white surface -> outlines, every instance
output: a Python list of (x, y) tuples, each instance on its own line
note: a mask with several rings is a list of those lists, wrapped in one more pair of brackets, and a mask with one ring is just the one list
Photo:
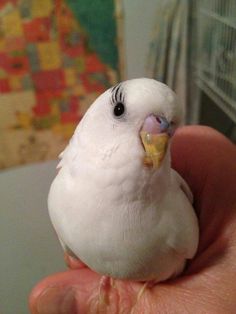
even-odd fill
[(0, 314), (24, 314), (29, 313), (27, 305), (27, 300), (29, 292), (36, 283), (47, 275), (61, 270), (65, 269), (62, 251), (50, 222), (47, 210), (47, 196), (50, 185), (55, 175), (55, 171), (56, 161), (21, 167), (6, 171), (0, 172), (0, 234), (1, 248), (0, 271)]
[(158, 2), (161, 0), (145, 0), (147, 1), (139, 0), (132, 1), (130, 0), (123, 0), (124, 16), (125, 40), (125, 46), (127, 74), (128, 79), (146, 76), (146, 67), (149, 50), (149, 46), (152, 33), (155, 22), (156, 15), (158, 7)]

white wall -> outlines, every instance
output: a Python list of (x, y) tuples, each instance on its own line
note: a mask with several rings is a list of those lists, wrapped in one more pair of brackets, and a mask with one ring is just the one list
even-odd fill
[(36, 283), (47, 275), (66, 269), (63, 259), (63, 253), (49, 219), (47, 208), (47, 197), (50, 185), (56, 173), (56, 162), (48, 162), (40, 164), (25, 166), (0, 172), (0, 257), (0, 314), (28, 314), (28, 296), (31, 290)]
[(157, 10), (159, 0), (123, 0), (124, 15), (125, 21), (124, 20), (125, 36), (125, 50), (127, 61), (126, 69), (127, 78), (132, 78), (146, 76), (146, 66), (149, 48), (149, 44), (154, 25), (155, 25), (155, 18)]

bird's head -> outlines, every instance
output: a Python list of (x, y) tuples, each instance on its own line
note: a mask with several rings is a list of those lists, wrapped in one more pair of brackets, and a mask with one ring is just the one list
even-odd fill
[(107, 142), (116, 141), (122, 138), (123, 142), (127, 138), (132, 134), (139, 138), (145, 152), (144, 156), (144, 165), (151, 167), (158, 168), (165, 155), (169, 140), (172, 136), (176, 128), (181, 124), (183, 115), (182, 108), (178, 102), (175, 94), (169, 87), (164, 84), (152, 79), (140, 78), (125, 81), (108, 90), (98, 98), (90, 108), (84, 118), (80, 130), (90, 129), (90, 136), (94, 139), (94, 143), (102, 147)]

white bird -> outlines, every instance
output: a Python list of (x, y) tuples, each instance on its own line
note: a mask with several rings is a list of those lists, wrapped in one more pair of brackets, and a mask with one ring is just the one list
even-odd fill
[(51, 186), (48, 201), (49, 212), (53, 225), (64, 248), (71, 252), (92, 269), (100, 274), (114, 278), (159, 282), (178, 275), (183, 271), (187, 259), (193, 258), (197, 250), (199, 234), (198, 221), (192, 206), (192, 194), (186, 182), (170, 166), (170, 139), (174, 131), (182, 123), (182, 109), (173, 91), (164, 84), (151, 79), (141, 78), (122, 82), (104, 93), (92, 104), (79, 124), (69, 144), (60, 157), (59, 171)]

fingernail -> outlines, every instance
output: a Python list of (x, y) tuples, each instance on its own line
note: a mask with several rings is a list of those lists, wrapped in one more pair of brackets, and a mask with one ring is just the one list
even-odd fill
[(37, 304), (36, 309), (37, 307), (37, 314), (78, 314), (77, 306), (75, 296), (75, 292), (73, 288), (68, 288), (55, 286), (53, 287), (47, 288), (38, 298)]

